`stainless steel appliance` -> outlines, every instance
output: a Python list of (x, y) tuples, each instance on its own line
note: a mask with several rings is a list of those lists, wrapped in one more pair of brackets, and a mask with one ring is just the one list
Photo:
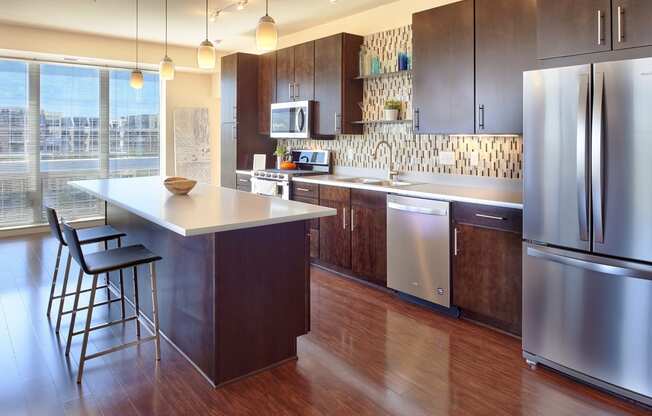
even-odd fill
[(524, 216), (523, 303), (523, 353), (530, 365), (541, 363), (603, 388), (652, 406), (652, 214), (652, 116), (652, 58), (527, 72), (524, 76)]
[(271, 104), (270, 138), (310, 138), (312, 131), (312, 117), (313, 101), (292, 101), (294, 102), (277, 103)]
[(297, 169), (290, 170), (274, 169), (261, 170), (253, 172), (251, 181), (252, 185), (251, 192), (263, 195), (279, 197), (287, 200), (291, 199), (291, 182), (293, 177), (299, 176), (325, 174), (330, 173), (330, 151), (324, 150), (297, 150), (291, 152), (292, 161), (297, 165)]
[(389, 288), (450, 308), (450, 239), (449, 202), (439, 201), (393, 195), (387, 195), (387, 280)]

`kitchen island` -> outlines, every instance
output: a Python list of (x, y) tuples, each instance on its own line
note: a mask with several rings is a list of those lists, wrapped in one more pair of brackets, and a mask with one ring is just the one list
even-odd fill
[[(105, 222), (126, 233), (125, 244), (143, 244), (164, 258), (157, 265), (160, 328), (163, 335), (216, 387), (296, 358), (296, 338), (308, 332), (310, 324), (309, 273), (309, 237), (307, 233), (307, 220), (336, 214), (336, 210), (275, 198), (265, 197), (221, 187), (199, 184), (186, 196), (172, 195), (163, 187), (163, 177), (140, 177), (69, 182), (73, 187), (91, 194), (105, 202)], [(139, 286), (140, 310), (151, 317), (151, 304), (147, 301), (150, 288), (142, 278)], [(125, 291), (129, 299), (134, 298), (130, 283), (126, 285)], [(131, 282), (131, 271), (126, 271), (125, 283)], [(115, 286), (117, 274), (110, 279)]]

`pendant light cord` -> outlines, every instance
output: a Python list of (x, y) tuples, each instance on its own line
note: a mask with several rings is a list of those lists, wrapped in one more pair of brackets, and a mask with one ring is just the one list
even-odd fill
[(266, 0), (266, 16), (268, 16), (268, 0)]
[(138, 69), (139, 65), (139, 28), (138, 24), (139, 16), (139, 0), (136, 0), (136, 69)]
[(208, 40), (208, 0), (206, 0), (205, 3), (205, 26), (206, 36), (206, 40)]
[(169, 1), (165, 0), (165, 54), (166, 58), (168, 54), (168, 2)]

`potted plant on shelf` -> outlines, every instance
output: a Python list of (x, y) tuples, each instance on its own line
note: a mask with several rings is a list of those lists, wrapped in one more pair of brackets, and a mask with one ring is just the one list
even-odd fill
[(279, 142), (273, 154), (277, 157), (276, 166), (277, 169), (281, 169), (281, 165), (284, 160), (285, 157), (287, 152), (287, 147)]
[(398, 120), (399, 116), (399, 112), (402, 106), (401, 102), (397, 100), (386, 100), (384, 107), (384, 117), (385, 121), (393, 121)]

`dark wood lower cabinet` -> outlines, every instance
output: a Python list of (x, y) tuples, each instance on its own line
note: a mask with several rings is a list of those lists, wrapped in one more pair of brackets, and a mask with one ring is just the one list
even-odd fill
[[(319, 219), (315, 219), (313, 220), (307, 221), (307, 233), (309, 236), (310, 258), (313, 259), (319, 259)], [(294, 195), (293, 200), (300, 202), (316, 205), (319, 205), (319, 201), (314, 198), (308, 198), (296, 195)]]
[(319, 230), (319, 258), (322, 262), (333, 265), (339, 268), (351, 269), (351, 239), (350, 216), (350, 190), (346, 188), (327, 186), (320, 186), (319, 195), (320, 193), (319, 205), (332, 208), (337, 210), (337, 216), (324, 217), (320, 219)]
[(353, 189), (351, 193), (351, 260), (353, 273), (357, 276), (383, 286), (387, 284), (386, 211), (386, 194), (381, 192), (358, 190)]
[(495, 229), (485, 228), (474, 225), (455, 223), (456, 251), (453, 256), (453, 303), (462, 310), (462, 316), (477, 320), (519, 336), (521, 335), (522, 278), (522, 238), (520, 233)]

